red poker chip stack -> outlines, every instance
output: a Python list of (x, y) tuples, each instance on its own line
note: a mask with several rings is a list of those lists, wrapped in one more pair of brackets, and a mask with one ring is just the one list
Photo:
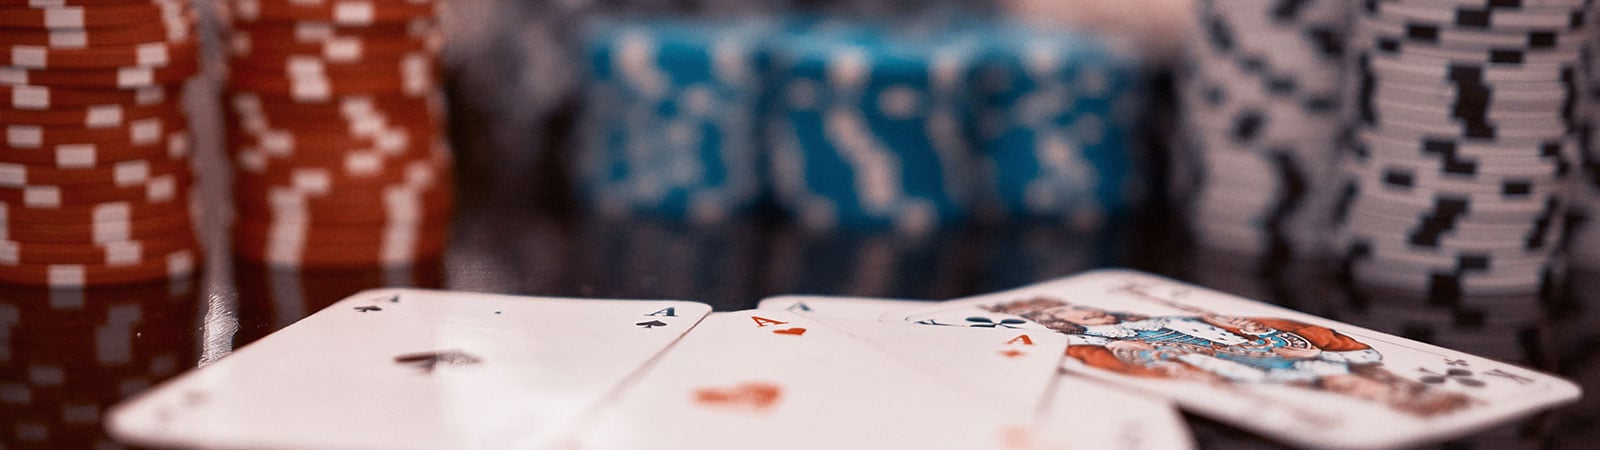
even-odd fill
[(198, 71), (195, 13), (187, 0), (0, 0), (0, 161), (0, 283), (69, 287), (126, 284), (192, 274), (200, 250), (193, 232), (190, 187), (193, 183), (186, 115), (180, 106), (183, 83)]
[(438, 78), (439, 25), (437, 0), (228, 0), (230, 69), (226, 102), (228, 140), (235, 177), (234, 249), (241, 258), (276, 266), (341, 267), (407, 264), (443, 253), (452, 203), (451, 153), (442, 136), (444, 117)]

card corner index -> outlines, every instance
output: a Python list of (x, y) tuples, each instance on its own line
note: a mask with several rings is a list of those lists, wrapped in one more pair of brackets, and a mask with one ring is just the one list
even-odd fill
[(651, 312), (645, 315), (656, 317), (674, 317), (678, 316), (693, 317), (702, 317), (713, 311), (713, 307), (706, 303), (680, 300), (667, 300), (656, 302), (645, 309), (651, 310)]

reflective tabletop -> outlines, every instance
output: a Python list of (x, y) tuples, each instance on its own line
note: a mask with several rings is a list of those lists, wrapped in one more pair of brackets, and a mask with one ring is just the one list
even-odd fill
[[(4, 411), (3, 448), (113, 448), (99, 425), (99, 415), (117, 401), (268, 334), (357, 291), (382, 286), (410, 286), (470, 291), (570, 297), (685, 299), (706, 302), (723, 311), (751, 308), (764, 296), (798, 293), (940, 300), (1010, 288), (1101, 267), (1127, 267), (1158, 273), (1215, 289), (1572, 378), (1593, 392), (1600, 384), (1600, 274), (1574, 273), (1562, 288), (1534, 298), (1437, 298), (1353, 287), (1340, 281), (1338, 270), (1315, 262), (1269, 262), (1246, 256), (1190, 249), (1161, 216), (1099, 234), (1066, 232), (1052, 224), (954, 230), (917, 238), (882, 234), (820, 235), (788, 228), (779, 221), (758, 219), (716, 227), (690, 227), (644, 218), (603, 218), (549, 207), (507, 207), (486, 201), (462, 206), (454, 227), (452, 246), (441, 260), (404, 268), (303, 271), (268, 268), (217, 256), (197, 279), (128, 287), (74, 291), (0, 287), (0, 411)], [(1582, 448), (1600, 435), (1600, 403), (1591, 399), (1444, 445), (1449, 448)], [(1199, 417), (1187, 416), (1198, 442), (1205, 448), (1276, 447), (1274, 443)]]

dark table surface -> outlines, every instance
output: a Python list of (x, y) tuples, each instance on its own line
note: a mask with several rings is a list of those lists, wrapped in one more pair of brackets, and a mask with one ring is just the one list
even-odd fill
[[(1009, 288), (1101, 267), (1129, 267), (1158, 273), (1220, 290), (1573, 378), (1594, 393), (1600, 384), (1600, 275), (1573, 273), (1563, 289), (1538, 297), (1497, 299), (1492, 312), (1445, 302), (1421, 308), (1416, 301), (1385, 302), (1398, 293), (1376, 293), (1342, 284), (1335, 271), (1318, 262), (1268, 262), (1246, 256), (1190, 249), (1168, 220), (1155, 214), (1103, 233), (1074, 233), (1052, 224), (967, 228), (917, 238), (882, 234), (820, 235), (792, 229), (779, 220), (757, 219), (715, 227), (689, 227), (646, 218), (600, 218), (534, 202), (498, 201), (468, 190), (459, 209), (450, 249), (440, 260), (398, 269), (302, 270), (271, 269), (214, 255), (197, 279), (141, 286), (71, 292), (0, 286), (0, 331), (0, 362), (0, 407), (6, 417), (0, 448), (90, 448), (105, 440), (98, 416), (119, 399), (264, 336), (359, 290), (383, 286), (414, 286), (468, 291), (575, 297), (688, 299), (710, 303), (719, 311), (750, 308), (767, 295), (799, 293), (939, 300)], [(1589, 447), (1600, 434), (1600, 403), (1591, 399), (1445, 445), (1450, 448)], [(1276, 444), (1198, 417), (1188, 416), (1197, 440), (1205, 448), (1272, 447)], [(1484, 318), (1487, 313), (1537, 318), (1515, 326)]]

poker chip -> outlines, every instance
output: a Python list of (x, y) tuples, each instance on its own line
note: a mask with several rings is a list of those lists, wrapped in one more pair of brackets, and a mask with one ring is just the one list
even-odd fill
[(177, 130), (148, 140), (139, 135), (137, 142), (68, 143), (44, 146), (33, 145), (33, 141), (27, 141), (28, 145), (17, 147), (0, 146), (0, 163), (19, 164), (62, 169), (77, 169), (94, 168), (101, 165), (140, 160), (181, 159), (189, 157), (190, 149), (187, 131)]
[(146, 3), (111, 4), (90, 8), (79, 6), (37, 6), (26, 8), (0, 6), (0, 27), (7, 28), (82, 29), (129, 25), (175, 19), (181, 17), (187, 2), (179, 0), (156, 0)]
[(26, 45), (6, 45), (6, 51), (0, 52), (0, 64), (23, 69), (99, 69), (129, 67), (144, 67), (157, 68), (196, 58), (199, 43), (193, 39), (170, 42), (166, 41), (124, 45), (115, 45), (65, 49)]
[(0, 28), (0, 46), (40, 46), (53, 49), (79, 49), (92, 47), (136, 45), (157, 42), (178, 42), (191, 39), (196, 22), (196, 15), (191, 10), (180, 17), (116, 27), (63, 29), (59, 28)]
[(0, 265), (0, 282), (69, 288), (76, 287), (128, 284), (157, 279), (167, 279), (191, 276), (196, 272), (197, 249), (183, 249), (163, 255), (158, 255), (138, 264), (129, 265), (81, 264), (48, 264)]
[(444, 121), (439, 73), (437, 1), (333, 1), (229, 0), (224, 11), (230, 27), (224, 33), (230, 47), (224, 115), (230, 161), (235, 174), (233, 200), (237, 220), (232, 234), (236, 256), (247, 261), (285, 267), (338, 267), (403, 265), (439, 256), (444, 249), (452, 204), (450, 147), (441, 140)]
[(0, 83), (13, 86), (30, 85), (41, 85), (74, 88), (95, 88), (138, 89), (177, 84), (198, 72), (198, 61), (194, 58), (183, 58), (163, 67), (138, 66), (114, 68), (62, 69), (34, 69), (0, 68)]
[(186, 0), (0, 0), (0, 177), (0, 283), (66, 288), (133, 284), (190, 275), (200, 251), (195, 236), (196, 203), (187, 117), (178, 94), (199, 69), (195, 11)]
[(1273, 258), (1319, 257), (1324, 251), (1330, 212), (1339, 192), (1332, 164), (1340, 135), (1345, 126), (1342, 72), (1347, 64), (1343, 43), (1349, 30), (1348, 17), (1357, 4), (1345, 1), (1309, 1), (1284, 10), (1278, 2), (1210, 0), (1195, 5), (1202, 35), (1194, 40), (1191, 56), (1177, 78), (1178, 101), (1183, 111), (1177, 137), (1179, 178), (1195, 180), (1179, 189), (1180, 203), (1193, 205), (1187, 213), (1188, 226), (1200, 247)]
[(54, 88), (43, 86), (0, 86), (0, 107), (8, 106), (13, 109), (22, 110), (45, 110), (57, 106), (66, 107), (111, 104), (145, 106), (165, 102), (169, 96), (165, 87), (154, 87), (135, 90), (90, 90), (66, 88)]
[(57, 125), (73, 125), (93, 129), (117, 127), (129, 121), (161, 117), (169, 117), (177, 115), (175, 107), (167, 104), (123, 106), (116, 103), (83, 107), (63, 107), (45, 110), (12, 109), (0, 108), (0, 120), (12, 124), (56, 126)]
[(244, 22), (326, 22), (354, 26), (409, 22), (437, 16), (441, 11), (443, 4), (434, 0), (412, 0), (390, 1), (364, 0), (318, 0), (306, 1), (284, 0), (229, 0), (229, 10), (234, 20)]
[(186, 211), (180, 209), (170, 214), (146, 218), (126, 220), (109, 220), (97, 222), (62, 224), (52, 224), (48, 227), (32, 226), (25, 224), (8, 224), (0, 228), (0, 239), (22, 242), (63, 245), (101, 244), (137, 240), (141, 241), (188, 234), (192, 233), (192, 219)]
[(1356, 113), (1352, 145), (1338, 166), (1345, 190), (1336, 213), (1335, 252), (1356, 282), (1422, 291), (1437, 296), (1536, 294), (1559, 280), (1565, 269), (1566, 220), (1579, 154), (1582, 109), (1578, 101), (1587, 82), (1581, 50), (1592, 36), (1585, 29), (1586, 2), (1512, 6), (1446, 1), (1393, 1), (1366, 2), (1354, 19), (1351, 78)]

